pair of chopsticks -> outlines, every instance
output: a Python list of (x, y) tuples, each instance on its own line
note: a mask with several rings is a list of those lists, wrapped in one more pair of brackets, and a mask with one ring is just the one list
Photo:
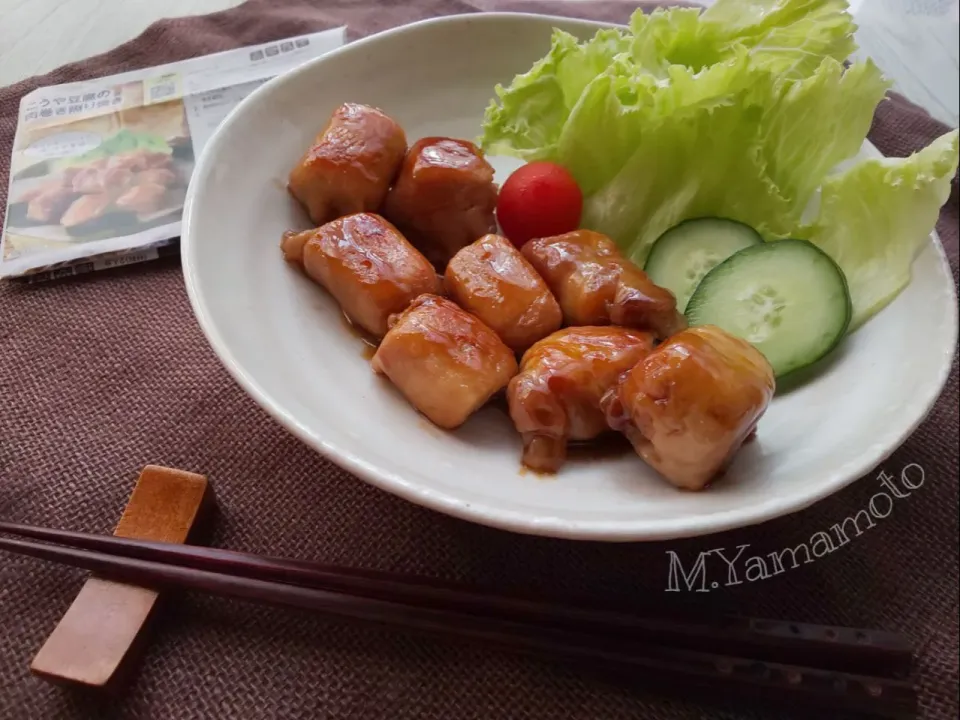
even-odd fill
[(260, 603), (316, 611), (344, 619), (360, 620), (450, 639), (477, 641), (503, 650), (584, 664), (607, 675), (658, 688), (675, 688), (687, 694), (696, 689), (715, 690), (830, 709), (898, 719), (915, 718), (918, 697), (907, 678), (912, 665), (912, 650), (901, 636), (882, 631), (738, 617), (651, 617), (495, 595), (425, 579), (189, 545), (140, 541), (0, 522), (0, 533), (29, 539), (0, 538), (0, 550), (81, 568), (122, 582), (154, 588), (179, 588)]

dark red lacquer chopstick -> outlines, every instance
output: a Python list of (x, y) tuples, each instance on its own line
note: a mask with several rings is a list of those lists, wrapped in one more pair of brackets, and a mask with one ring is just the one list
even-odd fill
[[(618, 673), (636, 673), (643, 683), (690, 688), (744, 687), (785, 700), (897, 718), (913, 717), (917, 698), (910, 682), (835, 670), (836, 658), (829, 649), (848, 646), (848, 655), (870, 666), (883, 667), (885, 658), (900, 666), (907, 647), (896, 635), (844, 628), (825, 628), (787, 623), (788, 643), (777, 645), (776, 623), (736, 619), (748, 625), (715, 626), (670, 620), (666, 629), (659, 620), (468, 592), (464, 589), (367, 571), (351, 571), (303, 562), (188, 546), (143, 542), (0, 523), (0, 531), (89, 549), (78, 549), (0, 538), (1, 549), (80, 567), (128, 582), (156, 587), (173, 586), (253, 601), (325, 612), (340, 617), (369, 621), (449, 637), (482, 641), (500, 648), (568, 660), (588, 661), (592, 667), (605, 666)], [(747, 648), (728, 642), (732, 638), (756, 649), (773, 650), (787, 662), (772, 662), (740, 651)], [(850, 632), (851, 639), (880, 637), (882, 643), (849, 645), (843, 635)], [(693, 649), (667, 641), (678, 636), (692, 641)], [(791, 626), (817, 632), (813, 635), (792, 632)]]
[(733, 616), (691, 617), (669, 616), (648, 617), (594, 608), (587, 608), (492, 594), (430, 579), (405, 576), (204, 547), (140, 541), (0, 522), (0, 532), (130, 557), (263, 580), (286, 583), (470, 613), (575, 630), (586, 631), (676, 647), (709, 650), (722, 646), (728, 654), (742, 655), (774, 661), (815, 664), (826, 669), (905, 676), (911, 670), (912, 650), (901, 636), (882, 631)]

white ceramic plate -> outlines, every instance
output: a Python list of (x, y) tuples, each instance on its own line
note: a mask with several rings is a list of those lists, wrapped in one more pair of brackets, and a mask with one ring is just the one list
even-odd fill
[[(496, 82), (507, 83), (548, 51), (551, 31), (556, 25), (584, 38), (593, 34), (597, 24), (531, 15), (487, 14), (443, 18), (406, 26), (349, 45), (267, 83), (243, 102), (214, 134), (196, 168), (185, 210), (182, 252), (186, 283), (197, 318), (217, 354), (242, 387), (278, 421), (301, 440), (362, 479), (410, 501), (475, 522), (524, 533), (607, 541), (652, 540), (704, 534), (763, 521), (807, 507), (870, 471), (903, 442), (929, 411), (946, 381), (957, 340), (956, 295), (941, 244), (933, 236), (914, 264), (914, 282), (887, 308), (846, 341), (815, 380), (775, 399), (759, 427), (758, 440), (740, 451), (725, 480), (702, 494), (681, 493), (662, 481), (634, 455), (570, 463), (550, 481), (520, 472), (520, 441), (504, 412), (488, 406), (457, 432), (443, 432), (418, 415), (388, 383), (373, 375), (360, 340), (349, 332), (333, 299), (283, 261), (277, 244), (283, 230), (307, 226), (304, 215), (284, 190), (287, 173), (338, 104), (348, 101), (378, 105), (402, 124), (410, 141), (432, 134), (474, 139)], [(500, 183), (518, 163), (494, 158)]]

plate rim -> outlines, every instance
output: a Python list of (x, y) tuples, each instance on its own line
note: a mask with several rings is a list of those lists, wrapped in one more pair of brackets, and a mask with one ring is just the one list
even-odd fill
[[(546, 25), (560, 23), (588, 28), (623, 27), (615, 24), (561, 16), (511, 12), (458, 14), (426, 19), (393, 28), (351, 42), (271, 79), (252, 92), (227, 115), (207, 142), (196, 162), (184, 205), (181, 240), (181, 264), (189, 302), (200, 328), (221, 364), (248, 395), (279, 424), (313, 450), (362, 481), (409, 502), (466, 521), (509, 532), (571, 540), (614, 542), (650, 542), (706, 536), (734, 529), (754, 526), (801, 511), (861, 480), (903, 445), (930, 413), (946, 387), (955, 359), (958, 334), (958, 298), (955, 282), (947, 282), (951, 299), (948, 310), (949, 342), (944, 342), (939, 374), (926, 396), (910, 406), (911, 421), (899, 431), (891, 433), (835, 472), (836, 479), (801, 499), (779, 500), (777, 496), (751, 506), (688, 519), (627, 521), (571, 520), (547, 516), (531, 517), (523, 512), (507, 510), (492, 504), (469, 501), (406, 479), (320, 437), (298, 421), (246, 371), (222, 337), (205, 300), (194, 258), (194, 230), (198, 190), (212, 171), (211, 159), (238, 117), (277, 87), (342, 55), (357, 52), (388, 37), (408, 33), (430, 26), (464, 22), (494, 22), (516, 19), (534, 20)], [(953, 279), (953, 273), (936, 229), (929, 236), (946, 279)], [(864, 141), (868, 152), (884, 157), (869, 140)]]

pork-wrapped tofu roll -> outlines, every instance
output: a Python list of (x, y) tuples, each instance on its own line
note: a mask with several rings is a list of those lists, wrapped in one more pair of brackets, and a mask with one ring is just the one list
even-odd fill
[(106, 168), (123, 168), (135, 173), (155, 168), (167, 168), (172, 167), (173, 163), (171, 155), (163, 152), (155, 152), (139, 149), (110, 157), (106, 162)]
[(449, 297), (491, 327), (510, 348), (521, 353), (534, 343), (560, 328), (563, 319), (560, 307), (544, 281), (514, 245), (504, 237), (489, 233), (459, 251), (448, 264), (445, 273), (445, 288)]
[(288, 189), (307, 211), (312, 222), (319, 225), (349, 214), (378, 211), (399, 168), (406, 150), (406, 137), (402, 128), (392, 119), (378, 109), (358, 104), (346, 103), (335, 110), (328, 124), (316, 137), (312, 146), (303, 156), (289, 176)]
[(161, 167), (157, 168), (151, 168), (138, 173), (135, 177), (136, 184), (143, 184), (147, 183), (159, 185), (166, 187), (172, 187), (180, 182), (177, 174), (174, 170)]
[[(85, 194), (93, 194), (104, 192), (104, 170), (108, 169), (108, 161), (105, 157), (84, 164), (72, 177), (72, 185), (74, 192)], [(117, 175), (111, 174), (111, 177), (115, 179), (119, 176), (123, 176), (127, 173), (133, 173), (127, 167), (112, 167), (109, 169), (121, 171)]]
[(495, 209), (499, 190), (493, 181), (494, 170), (474, 144), (464, 140), (439, 137), (428, 137), (415, 142), (407, 153), (396, 181), (385, 202), (383, 212), (442, 273), (450, 259), (462, 248), (484, 235), (496, 232)]
[(614, 325), (652, 331), (661, 340), (686, 327), (685, 319), (677, 309), (676, 300), (671, 292), (654, 284), (642, 270), (622, 255), (614, 242), (604, 235), (588, 230), (578, 230), (562, 235), (531, 240), (523, 245), (522, 253), (546, 281), (561, 306), (567, 325), (593, 326)]
[(301, 265), (308, 276), (326, 289), (335, 298), (350, 321), (378, 339), (388, 330), (388, 319), (392, 314), (402, 312), (419, 294), (440, 292), (440, 281), (431, 264), (385, 219), (373, 213), (359, 213), (332, 221), (312, 231), (286, 234), (280, 243), (287, 260)]
[(95, 194), (83, 195), (76, 199), (64, 213), (60, 219), (60, 224), (66, 228), (70, 228), (101, 218), (113, 208), (117, 196), (117, 192), (103, 192)]
[(415, 300), (403, 313), (392, 319), (392, 327), (383, 339), (372, 359), (372, 365), (375, 371), (388, 377), (413, 406), (440, 428), (455, 429), (506, 385), (517, 370), (516, 358), (491, 328), (447, 299), (434, 295), (423, 295)]
[(167, 197), (167, 187), (162, 184), (151, 182), (139, 182), (117, 198), (116, 205), (118, 209), (144, 214), (149, 214), (157, 212), (162, 208)]
[(772, 399), (775, 389), (774, 374), (767, 360), (752, 345), (713, 326), (703, 326), (684, 330), (660, 345), (623, 377), (622, 381), (604, 397), (602, 405), (610, 426), (626, 435), (640, 456), (672, 484), (685, 490), (702, 490), (724, 469), (744, 442), (753, 432)]
[(556, 472), (565, 461), (567, 442), (594, 439), (609, 429), (600, 405), (603, 395), (616, 384), (620, 375), (641, 361), (653, 349), (654, 339), (650, 333), (618, 327), (574, 327), (557, 331), (535, 344), (523, 355), (519, 373), (510, 382), (507, 393), (510, 415), (523, 440), (522, 464), (539, 472)]
[(80, 172), (79, 168), (68, 168), (50, 177), (39, 184), (21, 193), (13, 202), (30, 202), (36, 198), (57, 191), (65, 190), (72, 193), (72, 185), (74, 177)]
[(67, 209), (77, 200), (78, 196), (71, 188), (58, 188), (54, 187), (30, 194), (27, 209), (27, 216), (31, 221), (56, 224)]

